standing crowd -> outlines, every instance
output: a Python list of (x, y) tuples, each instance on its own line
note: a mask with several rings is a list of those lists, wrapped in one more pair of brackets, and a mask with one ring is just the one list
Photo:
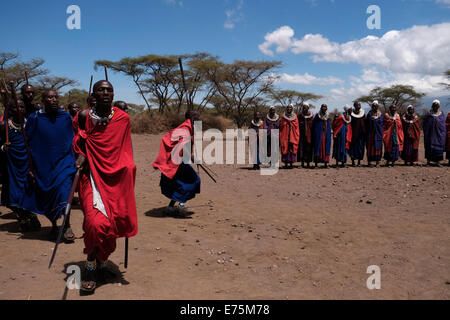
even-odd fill
[[(362, 108), (360, 102), (355, 101), (352, 108), (346, 104), (343, 113), (330, 119), (327, 105), (323, 104), (318, 113), (314, 115), (307, 104), (303, 104), (300, 114), (294, 113), (292, 104), (287, 107), (285, 112), (280, 117), (276, 112), (275, 107), (270, 107), (269, 112), (263, 121), (260, 112), (256, 112), (249, 128), (255, 130), (266, 129), (268, 144), (267, 148), (269, 157), (271, 150), (271, 130), (279, 129), (281, 155), (281, 160), (284, 164), (284, 168), (291, 169), (295, 162), (300, 162), (302, 167), (311, 167), (312, 162), (316, 168), (320, 162), (327, 168), (331, 156), (336, 162), (336, 167), (346, 165), (349, 156), (353, 166), (360, 166), (366, 152), (369, 166), (379, 167), (383, 157), (387, 166), (394, 166), (396, 162), (402, 159), (405, 165), (412, 165), (419, 161), (419, 144), (421, 137), (420, 120), (413, 106), (409, 105), (405, 113), (400, 115), (395, 104), (390, 105), (388, 112), (383, 114), (379, 109), (379, 101), (373, 101), (370, 111), (366, 114)], [(446, 151), (446, 159), (450, 162), (450, 113), (446, 116), (440, 108), (440, 102), (435, 100), (423, 120), (422, 124), (425, 149), (425, 157), (428, 165), (440, 166)], [(253, 169), (259, 169), (261, 163), (259, 155)]]

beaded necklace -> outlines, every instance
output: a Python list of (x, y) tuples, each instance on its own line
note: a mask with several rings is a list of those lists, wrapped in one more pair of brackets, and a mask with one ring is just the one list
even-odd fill
[(318, 115), (319, 118), (324, 121), (328, 120), (329, 115), (328, 112), (323, 115), (319, 112)]
[(430, 114), (434, 117), (440, 117), (438, 116), (442, 115), (442, 111), (440, 110), (439, 109), (437, 113), (432, 112), (434, 111), (432, 110), (431, 109)]
[(90, 117), (93, 119), (94, 124), (103, 125), (107, 125), (113, 117), (114, 115), (114, 108), (111, 109), (111, 113), (107, 116), (105, 117), (101, 117), (96, 114), (94, 108), (92, 108), (89, 112)]

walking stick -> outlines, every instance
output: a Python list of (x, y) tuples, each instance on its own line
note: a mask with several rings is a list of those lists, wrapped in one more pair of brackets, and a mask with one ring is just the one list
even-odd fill
[[(186, 100), (188, 111), (193, 110), (193, 108), (190, 104), (187, 93), (185, 80), (182, 62), (182, 60), (180, 56), (178, 60), (182, 79), (182, 81), (184, 92), (186, 95)], [(205, 172), (216, 184), (217, 182), (213, 177), (206, 169), (202, 164), (197, 164), (197, 168), (200, 168), (205, 171)], [(212, 170), (208, 168), (211, 172), (212, 172)]]
[(129, 238), (125, 238), (125, 253), (124, 264), (124, 268), (127, 269), (128, 263), (128, 250)]
[(104, 67), (105, 75), (105, 80), (108, 81), (109, 81), (108, 78), (107, 67), (105, 63)]
[(60, 227), (58, 235), (52, 255), (50, 261), (48, 268), (50, 268), (54, 260), (58, 246), (61, 240), (63, 233), (64, 227), (70, 214), (73, 198), (80, 177), (81, 169), (82, 168), (79, 168), (76, 173), (73, 181), (69, 195), (67, 202), (67, 205), (64, 214), (64, 218), (61, 227)]
[(90, 82), (89, 90), (88, 97), (92, 96), (91, 95), (91, 92), (93, 79), (93, 75), (91, 75)]

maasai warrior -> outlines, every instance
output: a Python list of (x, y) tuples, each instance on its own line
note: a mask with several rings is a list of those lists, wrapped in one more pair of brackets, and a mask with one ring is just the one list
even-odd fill
[[(52, 222), (52, 228), (50, 232), (50, 239), (55, 239), (58, 232), (56, 222), (61, 216), (65, 208), (70, 191), (75, 170), (75, 160), (72, 148), (73, 133), (72, 126), (72, 120), (69, 114), (59, 109), (58, 94), (55, 90), (47, 89), (42, 94), (44, 108), (31, 114), (27, 119), (26, 134), (33, 165), (34, 180), (28, 181), (27, 192), (22, 206), (33, 213), (45, 215)], [(68, 220), (64, 232), (64, 241), (73, 242), (75, 237), (70, 227), (70, 223)]]
[(350, 145), (349, 154), (352, 160), (352, 165), (355, 166), (355, 160), (358, 160), (358, 165), (360, 167), (361, 161), (364, 157), (365, 143), (366, 136), (365, 119), (365, 115), (364, 110), (362, 110), (360, 102), (355, 101), (353, 106), (354, 106), (353, 112), (351, 114), (352, 119), (351, 123), (352, 131), (352, 141)]
[[(187, 111), (185, 115), (186, 120), (181, 125), (167, 133), (162, 139), (159, 153), (152, 166), (161, 171), (161, 176), (160, 185), (162, 194), (171, 200), (167, 208), (168, 215), (180, 215), (185, 216), (194, 213), (186, 207), (186, 202), (194, 198), (196, 194), (200, 194), (200, 177), (195, 171), (189, 163), (188, 159), (181, 160), (188, 157), (184, 152), (183, 147), (192, 142), (194, 134), (194, 122), (199, 120), (199, 113), (196, 111)], [(179, 159), (173, 159), (173, 156), (179, 156)], [(192, 151), (190, 159), (193, 160)], [(191, 151), (193, 147), (191, 143)], [(178, 202), (178, 206), (174, 205)]]
[(282, 160), (285, 164), (285, 168), (293, 169), (293, 163), (296, 162), (299, 140), (299, 125), (297, 116), (293, 112), (293, 105), (291, 104), (286, 108), (286, 112), (281, 116), (280, 123), (280, 141), (282, 157)]
[(302, 112), (298, 114), (299, 128), (299, 140), (298, 155), (298, 159), (302, 164), (303, 169), (306, 162), (309, 169), (310, 164), (313, 160), (313, 150), (312, 131), (312, 127), (314, 116), (313, 112), (309, 111), (309, 104), (303, 104), (302, 108)]
[(79, 105), (77, 103), (73, 102), (68, 105), (68, 111), (72, 118), (72, 120), (81, 109)]
[(114, 107), (116, 107), (120, 109), (125, 112), (128, 112), (128, 104), (127, 106), (126, 102), (122, 101), (117, 101), (115, 102), (114, 103)]
[(352, 139), (351, 122), (351, 107), (347, 105), (344, 108), (344, 113), (335, 117), (332, 125), (334, 142), (333, 145), (333, 158), (336, 159), (336, 167), (338, 167), (340, 161), (343, 168), (347, 160), (347, 153)]
[[(23, 100), (17, 100), (16, 105), (9, 105), (9, 112), (8, 123), (5, 128), (5, 121), (0, 122), (0, 130), (1, 134), (0, 139), (1, 150), (5, 153), (6, 166), (2, 169), (4, 178), (1, 197), (1, 205), (6, 206), (16, 213), (19, 224), (19, 229), (23, 232), (39, 230), (41, 226), (37, 216), (24, 209), (23, 204), (27, 179), (31, 178), (29, 170), (29, 161), (23, 134), (23, 131), (26, 124), (24, 120), (25, 106)], [(9, 144), (6, 145), (5, 130), (8, 130), (9, 138)]]
[(376, 162), (376, 166), (379, 167), (379, 163), (382, 157), (383, 133), (383, 117), (382, 113), (378, 110), (379, 106), (378, 101), (373, 101), (371, 108), (368, 114), (366, 119), (366, 123), (365, 127), (367, 132), (367, 151), (368, 165), (371, 166), (371, 162), (374, 161)]
[(83, 226), (85, 247), (83, 252), (88, 255), (80, 290), (90, 294), (95, 290), (97, 280), (103, 281), (115, 276), (106, 266), (107, 259), (116, 250), (116, 239), (122, 237), (130, 238), (136, 235), (138, 231), (135, 195), (134, 191), (136, 174), (136, 166), (134, 162), (131, 135), (130, 118), (126, 113), (112, 106), (114, 94), (113, 86), (107, 81), (102, 80), (95, 83), (93, 87), (93, 93), (97, 102), (96, 107), (83, 110), (78, 113), (78, 133), (73, 142), (73, 146), (78, 156), (76, 163), (76, 168), (83, 168), (79, 183), (79, 197), (84, 216)]
[[(249, 129), (255, 130), (256, 134), (256, 150), (251, 150), (252, 157), (253, 162), (257, 162), (253, 164), (253, 169), (255, 170), (259, 170), (260, 168), (261, 161), (260, 160), (260, 147), (259, 134), (260, 130), (264, 129), (264, 122), (261, 118), (261, 113), (259, 112), (254, 112), (254, 117), (250, 124)], [(251, 143), (249, 147), (252, 147)]]
[(271, 155), (271, 129), (275, 129), (279, 130), (280, 126), (280, 116), (276, 113), (276, 109), (273, 105), (269, 108), (269, 112), (264, 121), (264, 127), (267, 131), (267, 156), (270, 157)]
[(450, 166), (450, 111), (447, 116), (446, 125), (447, 136), (446, 139), (446, 157), (448, 161), (448, 166)]
[(430, 165), (433, 161), (438, 166), (440, 166), (440, 163), (443, 159), (443, 154), (445, 146), (446, 134), (446, 119), (444, 113), (440, 109), (440, 104), (439, 100), (435, 100), (432, 105), (432, 109), (425, 116), (423, 122), (424, 139), (425, 149), (425, 157), (427, 160), (427, 164)]
[(400, 157), (404, 160), (406, 166), (410, 163), (411, 166), (413, 163), (418, 161), (418, 153), (420, 138), (420, 134), (419, 117), (415, 114), (413, 105), (409, 105), (407, 108), (407, 112), (402, 116), (402, 123), (404, 135), (404, 143), (403, 150)]
[(389, 112), (384, 114), (383, 125), (383, 139), (385, 152), (384, 155), (384, 159), (387, 161), (385, 166), (389, 166), (389, 161), (393, 167), (396, 161), (400, 158), (400, 154), (403, 150), (403, 145), (404, 137), (402, 123), (400, 115), (397, 112), (397, 108), (395, 104), (392, 104), (389, 108)]
[(327, 168), (330, 160), (331, 146), (331, 126), (328, 112), (327, 111), (328, 108), (326, 104), (322, 104), (321, 108), (314, 118), (312, 130), (313, 134), (314, 152), (314, 157), (315, 167), (317, 167), (319, 163), (324, 163), (324, 167)]
[(22, 99), (25, 105), (25, 118), (28, 118), (28, 116), (36, 111), (41, 109), (41, 106), (33, 103), (35, 92), (34, 88), (31, 84), (26, 84), (21, 87), (21, 91)]

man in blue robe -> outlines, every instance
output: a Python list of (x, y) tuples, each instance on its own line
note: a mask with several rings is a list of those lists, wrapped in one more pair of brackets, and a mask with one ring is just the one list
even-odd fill
[[(75, 161), (72, 145), (73, 136), (72, 119), (68, 113), (59, 109), (58, 93), (53, 90), (44, 90), (43, 95), (44, 108), (30, 115), (27, 122), (26, 134), (33, 163), (34, 180), (28, 184), (28, 189), (24, 201), (24, 208), (34, 213), (45, 215), (52, 223), (52, 229), (50, 233), (50, 238), (55, 240), (58, 230), (56, 224), (57, 219), (60, 218), (66, 206), (71, 187), (74, 174), (76, 170)], [(64, 240), (73, 241), (75, 237), (68, 222), (64, 231)]]
[[(37, 216), (23, 209), (23, 203), (25, 192), (26, 183), (29, 178), (29, 164), (23, 132), (25, 124), (23, 116), (25, 113), (25, 105), (23, 100), (17, 100), (15, 104), (10, 104), (7, 120), (0, 121), (0, 142), (1, 148), (4, 158), (4, 164), (2, 165), (3, 181), (1, 196), (1, 205), (10, 208), (17, 216), (20, 231), (24, 232), (39, 230), (41, 226)], [(9, 143), (6, 140), (6, 131), (8, 129)]]

